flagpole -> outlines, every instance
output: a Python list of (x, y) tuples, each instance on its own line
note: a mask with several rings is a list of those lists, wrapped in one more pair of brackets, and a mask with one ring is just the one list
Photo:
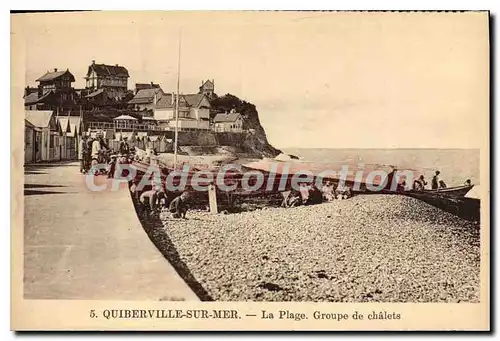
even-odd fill
[(179, 106), (179, 99), (180, 77), (180, 71), (181, 49), (181, 36), (182, 32), (179, 32), (179, 36), (178, 57), (178, 62), (177, 83), (176, 95), (175, 110), (175, 131), (174, 152), (174, 169), (178, 168), (177, 167), (177, 157), (178, 151), (177, 153), (178, 145), (178, 128)]

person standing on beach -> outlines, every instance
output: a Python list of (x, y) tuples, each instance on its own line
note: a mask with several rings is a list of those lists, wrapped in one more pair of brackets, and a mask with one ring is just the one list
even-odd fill
[(128, 156), (128, 155), (130, 151), (128, 143), (126, 142), (124, 137), (121, 137), (121, 139), (119, 147), (119, 153), (123, 156)]
[(435, 173), (435, 174), (432, 179), (431, 186), (431, 187), (433, 190), (437, 190), (439, 188), (439, 184), (440, 178), (439, 179), (440, 172), (438, 169)]
[(85, 133), (83, 133), (79, 144), (78, 155), (78, 159), (80, 163), (80, 172), (84, 175), (87, 169), (87, 155), (88, 151), (87, 146), (87, 137)]
[(91, 154), (91, 166), (94, 173), (94, 175), (98, 175), (99, 171), (96, 169), (94, 169), (97, 165), (99, 162), (99, 158), (101, 150), (101, 145), (98, 137), (92, 141)]

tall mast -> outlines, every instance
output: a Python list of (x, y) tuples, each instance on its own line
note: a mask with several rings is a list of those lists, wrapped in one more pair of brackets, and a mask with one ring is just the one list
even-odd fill
[(178, 129), (179, 107), (179, 99), (180, 77), (180, 71), (181, 49), (181, 32), (179, 32), (179, 36), (178, 57), (178, 62), (177, 83), (176, 99), (175, 106), (175, 132), (174, 153), (174, 169), (178, 168), (177, 167), (178, 141)]

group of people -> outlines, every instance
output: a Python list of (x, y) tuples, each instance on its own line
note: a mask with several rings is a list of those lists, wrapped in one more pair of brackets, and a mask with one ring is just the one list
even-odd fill
[[(439, 171), (435, 171), (435, 175), (433, 177), (431, 181), (431, 189), (434, 190), (444, 189), (448, 187), (447, 186), (445, 182), (440, 178), (440, 171), (438, 170)], [(425, 190), (428, 183), (425, 180), (424, 176), (420, 175), (418, 179), (414, 180), (413, 184), (412, 189), (417, 191), (421, 191)], [(464, 182), (464, 186), (471, 187), (473, 182), (469, 179), (468, 179)]]
[[(437, 170), (431, 181), (431, 189), (435, 190), (447, 188), (447, 186), (445, 182), (441, 179), (440, 178), (440, 174), (441, 174), (439, 170)], [(420, 191), (425, 190), (428, 183), (425, 180), (425, 179), (424, 175), (420, 175), (418, 179), (414, 180), (413, 183), (412, 189), (418, 191)]]
[(169, 203), (168, 198), (166, 193), (160, 184), (152, 183), (151, 188), (144, 191), (139, 191), (137, 187), (137, 183), (135, 180), (131, 185), (130, 189), (140, 206), (142, 213), (147, 213), (151, 215), (158, 213), (164, 209), (168, 209), (169, 213), (171, 213), (172, 218), (180, 218), (185, 219), (187, 212), (189, 209), (189, 202), (190, 196), (188, 192), (186, 191), (172, 199)]
[(347, 186), (343, 186), (340, 184), (335, 188), (331, 181), (327, 181), (320, 189), (314, 185), (308, 185), (304, 183), (300, 183), (298, 190), (293, 188), (292, 189), (281, 193), (283, 198), (281, 206), (287, 208), (302, 205), (318, 204), (325, 201), (329, 201), (346, 199), (352, 196), (352, 190)]
[[(105, 157), (104, 153), (109, 150), (109, 148), (104, 140), (102, 133), (98, 133), (95, 138), (86, 133), (83, 133), (80, 142), (78, 150), (78, 158), (80, 162), (80, 171), (83, 175), (87, 173), (98, 164), (103, 162), (103, 160)], [(96, 176), (99, 170), (94, 170)]]
[[(107, 172), (110, 178), (114, 176), (117, 160), (117, 155), (111, 155), (112, 151), (104, 140), (103, 133), (97, 133), (95, 138), (86, 133), (83, 132), (78, 151), (78, 158), (80, 162), (80, 171), (82, 174), (86, 174), (92, 169), (94, 175), (98, 175)], [(122, 136), (119, 146), (119, 153), (118, 157), (123, 158), (127, 158), (130, 152), (129, 146), (125, 139)], [(95, 169), (97, 164), (107, 164), (110, 166), (106, 170), (100, 169)], [(121, 162), (125, 162), (123, 159)]]

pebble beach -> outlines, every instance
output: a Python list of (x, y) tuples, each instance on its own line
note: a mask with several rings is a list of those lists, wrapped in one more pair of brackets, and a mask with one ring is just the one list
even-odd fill
[(250, 212), (214, 215), (207, 212), (190, 211), (186, 220), (175, 220), (162, 213), (158, 223), (145, 226), (150, 237), (159, 249), (181, 273), (205, 292), (205, 296), (218, 301), (305, 301), (354, 302), (479, 302), (480, 241), (479, 224), (464, 220), (418, 200), (409, 197), (373, 194), (356, 196), (346, 200), (293, 208), (267, 208)]

